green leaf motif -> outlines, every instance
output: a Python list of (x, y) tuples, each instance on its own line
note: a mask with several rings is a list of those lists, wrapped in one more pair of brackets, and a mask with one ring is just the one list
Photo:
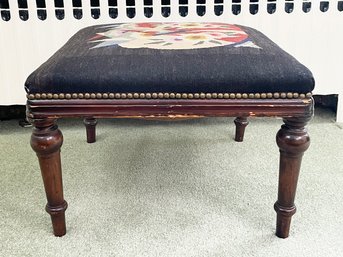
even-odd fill
[(223, 45), (222, 44), (222, 43), (218, 41), (212, 40), (208, 41), (215, 44)]
[(195, 45), (200, 45), (204, 43), (206, 41), (200, 41), (194, 44)]

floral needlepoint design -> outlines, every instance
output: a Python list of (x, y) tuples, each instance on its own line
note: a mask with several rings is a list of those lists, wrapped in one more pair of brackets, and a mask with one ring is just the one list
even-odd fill
[(113, 47), (120, 46), (126, 48), (140, 48), (163, 49), (194, 49), (215, 47), (224, 46), (261, 48), (249, 39), (249, 35), (239, 27), (234, 25), (223, 23), (127, 23), (123, 24), (116, 24), (99, 27), (103, 30), (90, 39), (90, 43), (96, 43), (92, 48)]

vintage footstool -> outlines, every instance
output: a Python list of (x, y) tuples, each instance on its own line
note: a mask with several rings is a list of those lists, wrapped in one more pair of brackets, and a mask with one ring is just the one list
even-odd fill
[[(236, 141), (243, 141), (244, 127), (248, 124), (247, 117), (254, 116), (283, 117), (284, 124), (275, 137), (280, 150), (280, 162), (278, 199), (274, 206), (277, 213), (276, 236), (284, 238), (288, 237), (291, 219), (296, 210), (294, 200), (302, 156), (311, 143), (305, 126), (313, 114), (313, 100), (310, 93), (314, 88), (314, 80), (310, 71), (260, 32), (248, 27), (223, 23), (123, 23), (88, 27), (79, 31), (58, 51), (46, 62), (30, 75), (25, 84), (28, 99), (27, 104), (27, 116), (34, 126), (31, 142), (31, 146), (38, 156), (47, 198), (46, 210), (51, 215), (54, 234), (61, 237), (66, 233), (65, 216), (67, 204), (63, 196), (60, 150), (63, 139), (62, 134), (55, 123), (57, 119), (63, 117), (83, 117), (86, 125), (88, 142), (95, 142), (96, 118), (150, 118), (171, 119), (201, 117), (236, 117)], [(266, 160), (266, 156), (261, 156), (261, 160)]]

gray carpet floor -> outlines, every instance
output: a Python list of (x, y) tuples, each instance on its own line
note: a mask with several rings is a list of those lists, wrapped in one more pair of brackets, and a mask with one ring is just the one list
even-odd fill
[(278, 149), (275, 143), (275, 134), (281, 125), (281, 119), (252, 118), (243, 143), (236, 143), (233, 139), (234, 126), (232, 118), (217, 118), (170, 122), (134, 120), (101, 120), (98, 125), (98, 141), (94, 144), (86, 144), (85, 131), (81, 120), (60, 120), (59, 125), (64, 135), (64, 143), (62, 149), (62, 160), (65, 198), (70, 205), (66, 213), (67, 223), (67, 235), (61, 238), (53, 237), (49, 216), (44, 210), (46, 200), (37, 160), (29, 145), (31, 129), (18, 127), (16, 120), (0, 122), (0, 256), (219, 256), (343, 256), (343, 129), (333, 121), (334, 117), (331, 112), (318, 109), (309, 129), (312, 141), (310, 149), (305, 154), (298, 187), (296, 202), (298, 210), (293, 219), (290, 237), (282, 240), (275, 236), (275, 214), (273, 207), (277, 194), (278, 168)]

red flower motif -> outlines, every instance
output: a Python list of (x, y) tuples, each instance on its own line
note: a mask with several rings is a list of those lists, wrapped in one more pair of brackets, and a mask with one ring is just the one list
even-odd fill
[(106, 38), (105, 36), (97, 34), (98, 35), (96, 35), (89, 39), (89, 40), (93, 41), (91, 40), (98, 40)]
[(153, 23), (139, 23), (135, 25), (138, 27), (147, 28), (154, 28), (157, 26)]
[(247, 35), (237, 35), (239, 36), (231, 37), (227, 37), (217, 38), (217, 40), (220, 40), (229, 42), (233, 42), (237, 43), (242, 41), (246, 39), (247, 39)]

